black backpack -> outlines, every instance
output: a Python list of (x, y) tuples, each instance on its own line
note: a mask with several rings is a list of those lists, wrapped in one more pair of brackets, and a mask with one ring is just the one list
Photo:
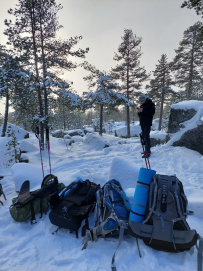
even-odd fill
[(70, 232), (76, 232), (76, 237), (78, 237), (78, 231), (81, 225), (83, 220), (85, 219), (85, 224), (82, 230), (82, 236), (84, 236), (86, 232), (86, 229), (89, 229), (88, 217), (90, 212), (93, 210), (96, 202), (96, 194), (97, 188), (98, 190), (100, 186), (88, 180), (83, 181), (79, 178), (80, 180), (73, 181), (70, 185), (63, 189), (59, 195), (57, 193), (53, 195), (50, 199), (51, 209), (49, 216), (51, 223), (55, 225), (59, 228), (69, 229)]

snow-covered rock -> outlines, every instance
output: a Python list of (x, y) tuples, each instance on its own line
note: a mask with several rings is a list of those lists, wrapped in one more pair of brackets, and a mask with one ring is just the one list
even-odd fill
[(106, 142), (105, 142), (103, 137), (97, 134), (87, 134), (85, 137), (83, 142), (87, 145), (96, 150), (102, 150), (104, 148), (109, 146), (110, 145)]
[(20, 189), (24, 181), (29, 180), (30, 182), (30, 189), (33, 190), (37, 187), (39, 188), (42, 182), (43, 178), (42, 172), (42, 168), (25, 163), (18, 163), (14, 165), (11, 168), (15, 185), (15, 191), (20, 191)]
[[(131, 137), (138, 137), (141, 132), (141, 129), (139, 125), (131, 125), (130, 128), (130, 133)], [(125, 127), (122, 127), (118, 129), (115, 130), (115, 135), (122, 138), (126, 138), (127, 136), (127, 126), (123, 126)]]
[(72, 140), (75, 142), (82, 142), (83, 141), (83, 137), (79, 135), (74, 135), (76, 136), (72, 136)]
[(23, 153), (37, 151), (38, 149), (36, 146), (30, 143), (25, 140), (23, 140), (20, 142), (20, 146), (21, 152), (25, 152)]
[(83, 130), (81, 129), (77, 129), (73, 130), (68, 130), (67, 132), (71, 137), (76, 136), (80, 135), (78, 136), (84, 136), (85, 135)]
[(166, 143), (167, 139), (167, 133), (163, 131), (159, 131), (155, 130), (157, 131), (153, 131), (150, 133), (151, 147), (162, 144)]
[(89, 133), (93, 133), (94, 132), (94, 128), (90, 127), (86, 127), (84, 130), (85, 135), (86, 134)]
[(203, 101), (195, 101), (191, 100), (189, 101), (185, 101), (175, 104), (171, 106), (171, 115), (170, 113), (168, 132), (170, 137), (169, 144), (172, 144), (174, 146), (183, 146), (193, 150), (197, 151), (203, 155), (203, 123), (202, 119), (203, 115)]
[(58, 130), (54, 131), (51, 133), (53, 137), (60, 138), (64, 138), (64, 136), (68, 134), (68, 132), (63, 130)]
[[(7, 123), (7, 129), (6, 136), (8, 136), (8, 129), (10, 126), (13, 131), (14, 131), (15, 135), (18, 139), (19, 140), (27, 138), (29, 138), (29, 133), (23, 129), (13, 124), (9, 123)], [(3, 126), (3, 124), (0, 128), (0, 134), (1, 134)]]

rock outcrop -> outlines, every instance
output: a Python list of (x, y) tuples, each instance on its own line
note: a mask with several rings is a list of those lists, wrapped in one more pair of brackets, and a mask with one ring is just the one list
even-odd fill
[(171, 108), (169, 119), (168, 128), (168, 133), (175, 133), (179, 131), (181, 129), (179, 128), (184, 128), (183, 122), (184, 122), (193, 118), (197, 112), (196, 110), (192, 108), (190, 109), (179, 109)]
[(203, 155), (203, 101), (196, 101), (184, 101), (179, 103), (172, 106), (169, 119), (168, 130), (168, 137), (171, 142), (172, 146), (182, 146), (193, 150), (198, 152)]
[(193, 129), (187, 131), (183, 134), (179, 140), (174, 142), (173, 145), (174, 146), (183, 146), (193, 150), (197, 151), (201, 154), (203, 155), (203, 124), (202, 124)]

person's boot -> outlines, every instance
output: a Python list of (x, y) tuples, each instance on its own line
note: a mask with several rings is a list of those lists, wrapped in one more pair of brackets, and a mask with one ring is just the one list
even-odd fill
[(143, 154), (142, 158), (146, 158), (150, 157), (151, 153), (151, 151), (147, 151), (143, 153), (141, 154)]

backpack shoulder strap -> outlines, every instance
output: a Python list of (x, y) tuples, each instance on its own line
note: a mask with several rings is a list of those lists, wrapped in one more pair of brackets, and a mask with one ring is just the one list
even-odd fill
[(128, 211), (132, 210), (131, 209), (131, 206), (124, 190), (119, 186), (114, 183), (112, 183), (112, 187), (119, 193), (122, 199), (124, 204)]

